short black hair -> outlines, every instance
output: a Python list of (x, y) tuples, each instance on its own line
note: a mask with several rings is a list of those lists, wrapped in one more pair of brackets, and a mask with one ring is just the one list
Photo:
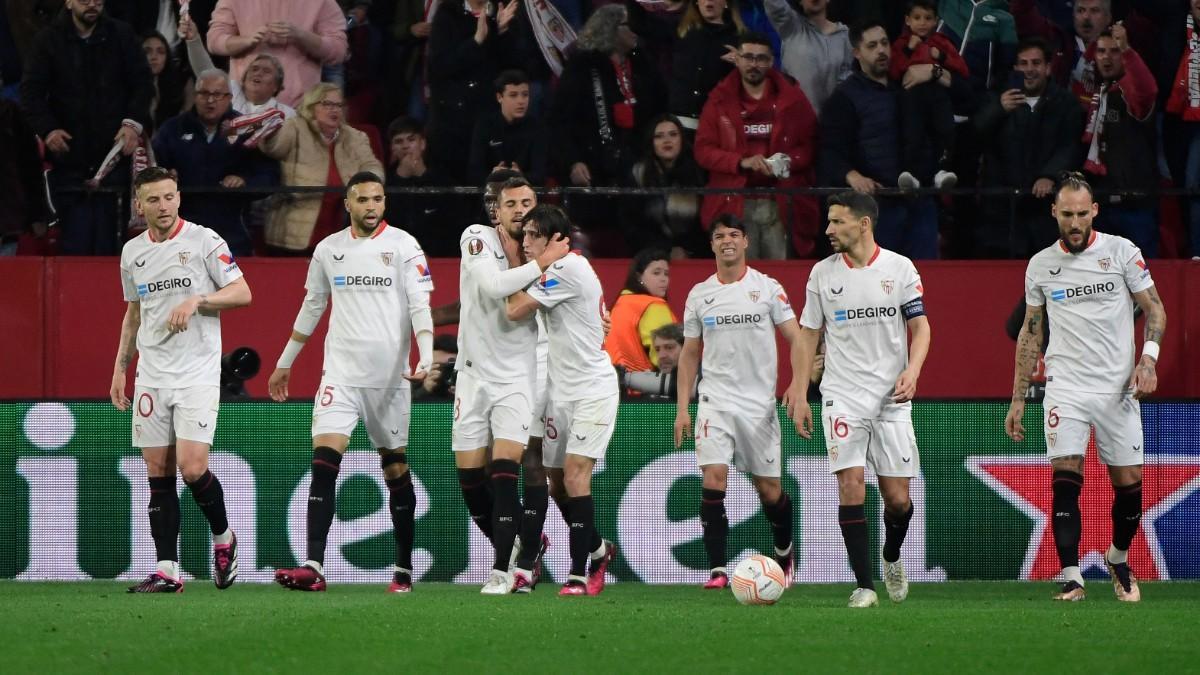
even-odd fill
[(674, 340), (681, 346), (684, 344), (685, 338), (682, 325), (679, 323), (669, 323), (651, 331), (651, 340), (661, 339)]
[(517, 170), (505, 168), (493, 170), (487, 177), (485, 181), (485, 186), (497, 185), (496, 192), (498, 195), (499, 190), (498, 186), (513, 178), (522, 178), (523, 174)]
[(739, 49), (745, 45), (750, 44), (765, 46), (770, 50), (772, 46), (770, 39), (763, 33), (755, 31), (746, 31), (739, 34), (736, 41), (736, 45)]
[(370, 171), (360, 171), (352, 176), (346, 183), (345, 191), (348, 196), (351, 189), (360, 184), (371, 183), (376, 183), (384, 186), (384, 181), (378, 175)]
[(413, 117), (401, 116), (392, 121), (387, 128), (387, 141), (390, 143), (397, 135), (409, 133), (418, 135), (424, 137), (425, 133), (424, 125)]
[(525, 187), (533, 189), (533, 187), (526, 178), (519, 174), (508, 178), (500, 185), (497, 195), (501, 194), (505, 191)]
[(1088, 192), (1089, 196), (1094, 200), (1094, 192), (1092, 187), (1082, 172), (1074, 171), (1060, 173), (1059, 181), (1055, 191), (1055, 201), (1063, 191), (1068, 189), (1075, 190), (1082, 190)]
[(501, 72), (494, 81), (495, 94), (503, 94), (506, 86), (517, 86), (531, 83), (531, 79), (524, 71), (517, 69), (509, 69)]
[(552, 239), (557, 234), (569, 239), (572, 233), (573, 227), (569, 217), (564, 210), (555, 205), (547, 204), (539, 204), (526, 214), (523, 221), (526, 225), (532, 223), (538, 236)]
[(855, 218), (869, 218), (873, 230), (878, 218), (878, 205), (875, 199), (869, 194), (848, 190), (830, 196), (826, 203), (826, 207), (839, 206), (845, 207)]
[(133, 180), (133, 187), (135, 191), (142, 186), (148, 184), (168, 180), (178, 182), (174, 172), (164, 167), (156, 166), (150, 166), (137, 173)]
[(876, 27), (883, 29), (886, 35), (886, 27), (883, 21), (874, 17), (868, 17), (855, 22), (850, 28), (848, 36), (852, 47), (857, 49), (862, 43), (864, 33)]
[(1040, 36), (1032, 35), (1021, 39), (1018, 43), (1014, 53), (1019, 54), (1024, 51), (1031, 49), (1037, 49), (1041, 51), (1044, 60), (1048, 63), (1053, 59), (1054, 53), (1050, 45), (1046, 39)]
[(931, 12), (936, 18), (938, 14), (937, 2), (933, 0), (909, 0), (906, 7), (905, 13), (906, 15), (911, 14), (914, 9), (925, 9)]
[(718, 227), (724, 227), (741, 231), (744, 235), (747, 231), (744, 223), (738, 216), (727, 213), (720, 215), (711, 222), (709, 229), (709, 234), (710, 240)]
[(670, 258), (667, 252), (661, 249), (648, 248), (640, 251), (632, 258), (623, 289), (634, 293), (645, 294), (646, 290), (641, 283), (641, 276), (652, 262), (661, 260), (669, 263)]

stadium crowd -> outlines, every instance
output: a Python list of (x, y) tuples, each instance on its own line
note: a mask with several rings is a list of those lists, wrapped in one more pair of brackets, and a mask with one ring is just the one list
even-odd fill
[[(1101, 195), (1100, 230), (1128, 237), (1150, 257), (1200, 256), (1200, 193), (1164, 197), (1161, 187), (1200, 188), (1200, 3), (1193, 0), (743, 0), (511, 0), (507, 2), (403, 0), (14, 0), (0, 17), (0, 231), (0, 254), (116, 255), (127, 227), (132, 173), (152, 163), (176, 171), (185, 195), (181, 215), (220, 232), (236, 255), (310, 255), (317, 241), (346, 225), (340, 189), (359, 170), (384, 175), (388, 188), (477, 188), (494, 168), (518, 169), (537, 187), (652, 188), (629, 195), (566, 193), (557, 197), (581, 226), (594, 255), (627, 256), (648, 248), (665, 250), (671, 259), (707, 255), (705, 226), (730, 212), (746, 220), (753, 258), (815, 258), (828, 252), (819, 194), (805, 188), (847, 188), (879, 195), (879, 243), (913, 258), (1026, 258), (1058, 238), (1049, 207), (1052, 187), (1061, 172), (1082, 169)], [(412, 233), (432, 256), (456, 256), (461, 229), (481, 219), (476, 200), (444, 191), (390, 191), (387, 221)]]

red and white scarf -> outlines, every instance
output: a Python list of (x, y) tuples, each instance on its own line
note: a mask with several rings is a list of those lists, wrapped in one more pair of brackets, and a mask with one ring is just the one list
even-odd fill
[(1085, 171), (1098, 176), (1107, 176), (1107, 168), (1100, 156), (1100, 150), (1101, 138), (1108, 105), (1107, 93), (1112, 83), (1105, 82), (1101, 84), (1096, 92), (1092, 95), (1082, 141), (1089, 145), (1087, 156), (1084, 166)]
[(245, 148), (250, 149), (256, 148), (261, 141), (277, 132), (284, 122), (284, 114), (281, 110), (270, 108), (256, 113), (243, 115), (221, 122), (221, 132), (230, 138), (230, 143), (235, 142), (237, 138), (245, 136), (242, 144)]
[[(130, 204), (136, 199), (136, 193), (132, 186), (132, 178), (146, 168), (157, 165), (148, 134), (143, 128), (138, 137), (138, 142), (131, 156), (130, 172), (131, 180), (131, 187)], [(99, 187), (105, 177), (121, 162), (123, 156), (124, 140), (119, 138), (114, 142), (94, 176), (84, 182), (85, 186), (90, 189), (95, 189)], [(131, 232), (135, 232), (146, 227), (144, 219), (134, 209), (127, 227)], [(127, 121), (122, 125), (137, 131), (138, 127)]]
[(1200, 121), (1200, 35), (1197, 31), (1194, 18), (1189, 12), (1186, 22), (1186, 32), (1187, 38), (1184, 52), (1181, 58), (1166, 107), (1168, 112), (1179, 115), (1186, 121)]
[(560, 76), (563, 69), (564, 54), (576, 39), (576, 33), (553, 4), (546, 0), (525, 0), (525, 7), (537, 42), (547, 64), (556, 76)]

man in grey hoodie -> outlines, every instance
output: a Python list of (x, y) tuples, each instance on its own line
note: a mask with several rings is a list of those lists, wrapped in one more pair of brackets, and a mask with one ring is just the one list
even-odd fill
[(802, 13), (792, 6), (790, 0), (764, 0), (765, 9), (772, 24), (780, 36), (782, 49), (781, 69), (797, 81), (818, 115), (822, 105), (840, 81), (850, 73), (854, 59), (846, 25), (826, 18), (830, 0), (798, 0)]

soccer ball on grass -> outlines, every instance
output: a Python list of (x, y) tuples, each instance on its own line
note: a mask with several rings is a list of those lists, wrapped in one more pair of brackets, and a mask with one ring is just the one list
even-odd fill
[(774, 604), (782, 595), (787, 585), (783, 570), (772, 558), (759, 554), (754, 554), (745, 558), (737, 564), (730, 579), (731, 589), (738, 602), (745, 605), (765, 605)]

